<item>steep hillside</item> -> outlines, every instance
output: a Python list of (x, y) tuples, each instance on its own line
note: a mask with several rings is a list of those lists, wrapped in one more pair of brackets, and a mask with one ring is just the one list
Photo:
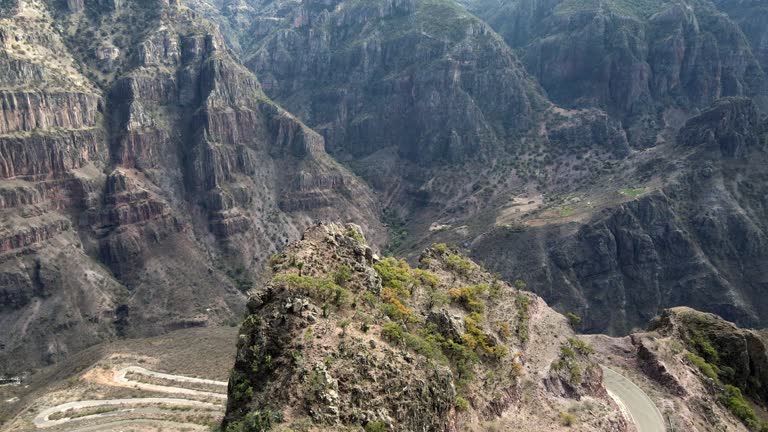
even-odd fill
[(358, 226), (318, 225), (308, 230), (300, 240), (272, 259), (274, 278), (249, 300), (249, 314), (240, 330), (237, 359), (230, 381), (225, 427), (226, 431), (255, 430), (372, 430), (429, 431), (504, 430), (545, 430), (623, 431), (629, 428), (602, 386), (602, 371), (590, 358), (591, 348), (575, 339), (566, 319), (549, 308), (540, 298), (503, 283), (444, 245), (436, 245), (423, 253), (418, 270), (395, 258), (379, 259), (366, 245)]
[(766, 217), (768, 191), (766, 187), (766, 124), (751, 101), (744, 99), (724, 99), (688, 122), (678, 135), (677, 144), (646, 154), (646, 160), (635, 160), (631, 169), (636, 189), (605, 190), (601, 185), (599, 193), (613, 195), (619, 204), (605, 207), (597, 213), (586, 204), (600, 199), (589, 195), (575, 196), (569, 205), (578, 218), (574, 221), (563, 218), (540, 225), (534, 220), (513, 230), (501, 226), (481, 236), (471, 245), (474, 255), (506, 278), (518, 277), (560, 310), (573, 312), (585, 316), (582, 331), (625, 334), (644, 325), (664, 307), (687, 305), (717, 314), (745, 325), (764, 326), (768, 320), (764, 293), (766, 280), (765, 263), (768, 256)]
[(12, 371), (56, 360), (67, 353), (115, 335), (136, 336), (154, 334), (181, 327), (220, 324), (240, 314), (245, 298), (240, 291), (248, 289), (267, 257), (315, 219), (332, 218), (355, 220), (379, 232), (374, 203), (366, 187), (324, 153), (324, 139), (265, 97), (256, 78), (232, 57), (219, 34), (185, 6), (160, 2), (68, 2), (64, 4), (22, 0), (3, 20), (0, 59), (3, 63), (0, 144), (2, 150), (3, 266), (0, 291), (3, 301), (0, 322), (8, 331), (0, 335), (0, 364)]

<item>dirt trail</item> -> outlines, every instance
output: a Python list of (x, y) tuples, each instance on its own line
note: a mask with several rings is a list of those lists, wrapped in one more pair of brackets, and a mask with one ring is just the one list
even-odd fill
[(225, 400), (227, 396), (223, 393), (219, 393), (196, 390), (179, 387), (173, 387), (139, 382), (128, 379), (127, 374), (132, 372), (152, 377), (181, 382), (190, 383), (208, 384), (213, 385), (222, 386), (222, 390), (226, 393), (227, 382), (187, 377), (178, 375), (173, 375), (151, 371), (134, 365), (115, 371), (113, 380), (117, 385), (133, 387), (148, 391), (210, 397)]
[[(70, 418), (65, 418), (54, 420), (48, 418), (54, 414), (74, 410), (97, 407), (108, 406), (139, 405), (155, 405), (160, 404), (164, 405), (185, 406), (196, 408), (204, 408), (217, 410), (222, 408), (214, 404), (184, 399), (162, 398), (131, 398), (127, 399), (95, 400), (70, 402), (46, 409), (42, 411), (34, 418), (33, 422), (37, 428), (43, 428), (60, 425), (74, 420)], [(114, 412), (109, 412), (111, 413), (97, 414), (77, 418), (77, 420), (93, 419), (117, 414)]]
[[(226, 401), (226, 382), (175, 375), (152, 371), (138, 366), (129, 366), (117, 370), (111, 375), (111, 381), (104, 383), (110, 385), (135, 388), (148, 391), (167, 393), (178, 395), (202, 396)], [(49, 419), (54, 414), (90, 408), (117, 406), (115, 407), (152, 405), (185, 407), (219, 411), (223, 409), (222, 405), (194, 400), (177, 398), (149, 397), (151, 398), (141, 398), (73, 401), (42, 410), (32, 421), (37, 428), (46, 428), (63, 425), (73, 421), (88, 420), (94, 420), (118, 415), (125, 412), (138, 412), (145, 408), (125, 408), (105, 413), (98, 413), (73, 419), (68, 417), (54, 420)], [(156, 378), (183, 383), (191, 383), (221, 386), (222, 393), (210, 392), (185, 388), (151, 384), (134, 381), (127, 377), (128, 373), (136, 373)], [(175, 425), (175, 429), (207, 429), (196, 425), (161, 420), (139, 419), (124, 419), (94, 426), (88, 426), (77, 430), (85, 431), (96, 430), (106, 430), (99, 427), (115, 427), (128, 425), (136, 423), (159, 426)]]

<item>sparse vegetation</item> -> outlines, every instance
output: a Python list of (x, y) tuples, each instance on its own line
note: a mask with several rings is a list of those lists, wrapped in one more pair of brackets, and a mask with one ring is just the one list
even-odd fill
[(636, 199), (644, 193), (645, 193), (645, 188), (624, 188), (618, 190), (618, 193), (623, 196), (628, 197), (632, 199)]
[(518, 337), (522, 343), (528, 342), (529, 336), (530, 306), (530, 299), (525, 293), (517, 293), (515, 301), (518, 313), (516, 332)]
[(504, 358), (508, 353), (508, 348), (504, 345), (496, 344), (491, 337), (482, 330), (479, 326), (482, 317), (478, 313), (474, 313), (464, 319), (466, 332), (462, 337), (464, 345), (471, 350), (479, 350), (481, 354), (489, 358), (498, 359)]
[(552, 369), (556, 371), (567, 371), (567, 381), (572, 385), (577, 386), (582, 383), (585, 370), (580, 357), (585, 359), (594, 352), (593, 348), (579, 339), (571, 338), (564, 344), (560, 348), (561, 353), (559, 359), (553, 362)]
[(366, 424), (364, 428), (365, 432), (386, 432), (388, 429), (386, 423), (379, 421), (374, 421)]
[(282, 413), (277, 413), (270, 411), (250, 411), (239, 421), (229, 424), (224, 432), (263, 432), (271, 430), (274, 424), (281, 422), (283, 417)]
[(408, 232), (405, 226), (405, 222), (396, 210), (387, 209), (383, 212), (382, 221), (387, 227), (389, 236), (389, 240), (383, 252), (386, 255), (392, 255), (399, 249), (408, 236)]
[(701, 357), (688, 351), (685, 355), (686, 360), (693, 365), (705, 376), (715, 381), (719, 381), (719, 370), (716, 366), (709, 363)]
[(352, 296), (350, 291), (338, 285), (329, 279), (322, 279), (309, 276), (301, 276), (294, 274), (280, 274), (272, 280), (273, 285), (291, 287), (289, 288), (300, 290), (306, 295), (313, 299), (322, 303), (335, 305), (337, 307), (343, 307), (348, 304)]
[(562, 412), (559, 415), (559, 420), (561, 425), (564, 426), (568, 427), (573, 426), (576, 422), (576, 418), (573, 414)]
[(354, 239), (360, 243), (362, 244), (366, 244), (366, 240), (362, 233), (358, 230), (353, 228), (349, 228), (346, 232), (346, 236)]
[(334, 281), (338, 285), (343, 286), (351, 277), (351, 269), (345, 264), (340, 266), (336, 272), (335, 272), (333, 277)]
[(481, 297), (487, 294), (489, 290), (488, 285), (482, 284), (460, 288), (454, 288), (449, 290), (449, 297), (453, 302), (462, 305), (468, 312), (481, 314), (485, 311), (486, 303)]
[(444, 260), (448, 268), (464, 276), (468, 276), (472, 272), (473, 268), (472, 262), (468, 259), (456, 254), (451, 254)]
[(745, 400), (740, 389), (732, 385), (725, 385), (724, 390), (719, 399), (722, 404), (735, 416), (741, 420), (752, 431), (764, 432), (768, 431), (768, 422), (764, 423), (761, 421), (750, 404)]
[(457, 410), (461, 411), (465, 411), (469, 410), (469, 402), (464, 398), (460, 396), (456, 397), (455, 405)]
[(576, 330), (579, 328), (582, 322), (582, 318), (579, 316), (571, 312), (568, 312), (566, 316), (571, 327)]

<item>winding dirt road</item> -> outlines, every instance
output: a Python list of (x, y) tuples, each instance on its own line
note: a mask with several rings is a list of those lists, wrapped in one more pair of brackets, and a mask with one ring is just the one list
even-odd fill
[[(195, 400), (179, 398), (148, 397), (142, 398), (98, 400), (86, 400), (69, 402), (42, 410), (33, 420), (33, 424), (38, 428), (46, 428), (63, 425), (75, 421), (96, 420), (107, 417), (115, 416), (128, 412), (138, 412), (150, 406), (155, 409), (165, 407), (182, 407), (215, 411), (223, 411), (223, 405)], [(112, 385), (135, 388), (147, 391), (212, 398), (225, 401), (227, 382), (210, 380), (163, 373), (152, 371), (136, 366), (127, 366), (114, 372)], [(207, 430), (201, 426), (187, 423), (182, 423), (153, 419), (121, 419), (105, 423), (76, 429), (80, 431), (87, 431), (104, 430), (105, 425), (111, 428), (136, 424), (143, 424), (162, 427), (166, 431), (168, 426), (172, 424), (175, 428)], [(181, 383), (203, 384), (222, 387), (222, 393), (204, 391), (186, 388), (152, 384), (131, 380), (128, 376), (129, 372), (156, 378)], [(99, 407), (118, 407), (113, 411), (93, 414), (75, 418), (67, 417), (53, 420), (49, 419), (52, 415)]]
[(137, 373), (151, 377), (174, 381), (182, 383), (192, 383), (214, 385), (222, 387), (222, 391), (226, 392), (227, 386), (227, 382), (187, 377), (178, 375), (173, 375), (151, 371), (141, 367), (135, 366), (129, 366), (116, 371), (114, 375), (114, 381), (119, 384), (126, 385), (148, 391), (211, 397), (226, 400), (227, 394), (202, 391), (178, 387), (174, 387), (152, 384), (129, 380), (126, 376), (130, 373)]

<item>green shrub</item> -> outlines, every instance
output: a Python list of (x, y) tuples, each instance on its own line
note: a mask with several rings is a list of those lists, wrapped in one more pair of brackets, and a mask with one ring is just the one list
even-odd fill
[(388, 322), (390, 323), (385, 323), (382, 327), (382, 337), (383, 337), (391, 342), (398, 344), (404, 341), (405, 330), (398, 324), (393, 322)]
[(428, 289), (429, 305), (430, 308), (439, 307), (448, 304), (451, 300), (450, 296), (444, 292), (438, 289)]
[(435, 335), (428, 334), (418, 335), (411, 333), (404, 333), (404, 340), (406, 346), (415, 352), (429, 359), (436, 360), (443, 362), (447, 362), (447, 359), (443, 353), (441, 346)]
[(445, 243), (437, 243), (432, 245), (432, 248), (442, 254), (446, 254), (450, 253), (450, 251), (448, 247)]
[(460, 396), (457, 396), (455, 402), (455, 406), (457, 410), (461, 411), (465, 411), (469, 410), (469, 402), (464, 398)]
[(502, 294), (503, 283), (498, 280), (496, 280), (490, 285), (489, 292), (489, 297), (492, 299), (497, 300), (501, 298)]
[(515, 303), (518, 310), (518, 319), (516, 332), (518, 337), (522, 343), (528, 342), (529, 336), (530, 306), (530, 298), (526, 295), (522, 293), (518, 293), (515, 300)]
[(576, 417), (573, 414), (561, 412), (559, 415), (559, 418), (561, 425), (568, 427), (574, 425), (576, 421)]
[(388, 430), (387, 425), (383, 422), (377, 421), (373, 421), (375, 422), (370, 422), (366, 424), (364, 428), (365, 432), (385, 432)]
[(250, 382), (245, 375), (239, 372), (233, 370), (232, 372), (231, 379), (233, 391), (232, 393), (233, 397), (236, 401), (243, 402), (249, 402), (253, 395), (253, 389)]
[(508, 348), (504, 345), (496, 345), (491, 337), (484, 332), (478, 325), (479, 320), (476, 314), (464, 318), (466, 332), (462, 337), (463, 344), (470, 350), (478, 350), (484, 356), (495, 359), (503, 359), (508, 353)]
[(579, 316), (571, 312), (568, 312), (566, 316), (570, 325), (573, 329), (578, 329), (580, 326), (582, 322), (582, 318)]
[(753, 409), (744, 398), (740, 389), (731, 385), (726, 385), (724, 389), (724, 393), (720, 396), (720, 400), (728, 409), (732, 414), (744, 422), (751, 430), (760, 430), (761, 426), (760, 421)]
[(582, 355), (586, 356), (590, 355), (594, 353), (594, 348), (585, 342), (579, 339), (573, 338), (569, 338), (568, 341), (571, 347), (577, 352)]
[(413, 274), (415, 278), (421, 285), (431, 289), (435, 289), (439, 287), (440, 283), (439, 277), (432, 272), (420, 269), (414, 269)]
[(294, 274), (283, 274), (276, 277), (272, 280), (273, 285), (289, 287), (290, 288), (300, 290), (306, 295), (317, 301), (325, 303), (332, 303), (338, 307), (342, 307), (348, 304), (352, 296), (350, 291), (341, 287), (329, 279), (321, 279), (308, 276), (302, 276)]
[(488, 285), (482, 284), (461, 288), (456, 288), (449, 290), (449, 296), (453, 302), (460, 304), (468, 311), (474, 313), (482, 314), (485, 310), (486, 305), (484, 300), (480, 298), (483, 295), (488, 292)]
[(274, 423), (282, 422), (283, 417), (282, 413), (276, 413), (269, 411), (252, 411), (240, 420), (229, 424), (226, 429), (226, 432), (265, 432), (271, 430)]
[(351, 228), (349, 228), (345, 233), (347, 237), (350, 237), (362, 244), (366, 244), (366, 240), (362, 233), (355, 229)]
[(719, 370), (716, 366), (709, 363), (707, 361), (695, 354), (690, 352), (688, 352), (684, 355), (688, 362), (697, 367), (703, 375), (717, 382), (719, 381)]
[(346, 265), (342, 265), (334, 274), (333, 278), (335, 283), (338, 285), (344, 285), (351, 277), (351, 271), (350, 267)]
[(705, 359), (709, 363), (714, 364), (718, 364), (720, 360), (719, 353), (707, 337), (698, 332), (693, 332), (690, 338), (691, 343), (699, 355)]
[(382, 286), (385, 288), (391, 288), (396, 292), (398, 297), (406, 297), (410, 296), (410, 289), (415, 283), (410, 266), (403, 260), (397, 260), (391, 257), (380, 261), (373, 266), (382, 279)]
[(448, 268), (462, 275), (467, 276), (472, 273), (473, 266), (472, 262), (468, 259), (458, 255), (453, 254), (448, 256), (445, 260), (445, 262)]

